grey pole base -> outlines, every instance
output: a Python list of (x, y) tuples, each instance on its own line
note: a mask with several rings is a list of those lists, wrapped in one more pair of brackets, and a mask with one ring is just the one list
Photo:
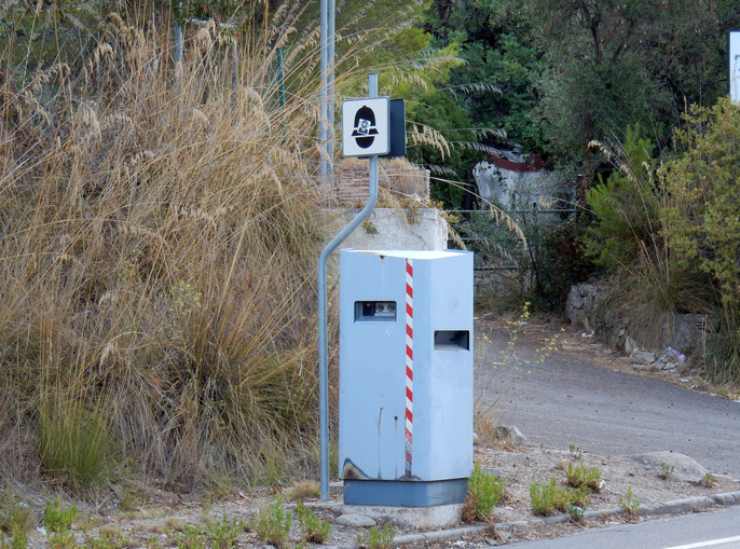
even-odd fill
[(463, 503), (467, 493), (467, 478), (435, 481), (392, 481), (370, 480), (344, 480), (344, 504), (353, 505), (403, 507), (427, 507)]

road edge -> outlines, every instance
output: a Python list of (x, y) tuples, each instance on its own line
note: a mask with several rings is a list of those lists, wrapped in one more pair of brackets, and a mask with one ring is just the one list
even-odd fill
[[(483, 524), (396, 536), (393, 543), (399, 545), (418, 543), (437, 542), (472, 535), (478, 535), (488, 531), (516, 532), (535, 526), (558, 524), (570, 521), (570, 517), (567, 513), (544, 518), (492, 524)], [(735, 491), (703, 496), (697, 496), (669, 501), (665, 503), (641, 506), (639, 514), (640, 518), (673, 514), (681, 514), (701, 511), (713, 507), (726, 507), (740, 504), (740, 491)], [(618, 507), (584, 512), (584, 520), (602, 520), (624, 515), (624, 511)]]

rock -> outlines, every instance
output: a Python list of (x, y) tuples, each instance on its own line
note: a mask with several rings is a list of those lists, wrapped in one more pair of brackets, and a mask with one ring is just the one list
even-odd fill
[(631, 355), (634, 351), (639, 350), (638, 346), (634, 340), (630, 336), (626, 335), (624, 342), (624, 350), (627, 355)]
[(655, 471), (656, 475), (666, 468), (671, 468), (671, 478), (685, 482), (698, 483), (703, 480), (708, 471), (700, 464), (692, 458), (686, 455), (679, 453), (667, 451), (661, 451), (635, 455), (631, 456), (633, 460)]
[(346, 513), (339, 516), (335, 521), (338, 524), (353, 527), (372, 527), (376, 526), (376, 521), (372, 518), (368, 516), (356, 513)]
[(655, 353), (650, 352), (646, 351), (634, 350), (630, 355), (630, 360), (633, 365), (643, 366), (652, 364), (656, 361), (656, 357)]
[(596, 284), (581, 284), (575, 285), (570, 288), (566, 304), (566, 316), (573, 325), (579, 327), (583, 327), (588, 332), (593, 330), (593, 326), (592, 317), (603, 293), (602, 289)]
[(515, 426), (500, 425), (495, 427), (495, 437), (499, 440), (508, 442), (514, 446), (519, 446), (526, 443), (527, 439), (519, 429)]

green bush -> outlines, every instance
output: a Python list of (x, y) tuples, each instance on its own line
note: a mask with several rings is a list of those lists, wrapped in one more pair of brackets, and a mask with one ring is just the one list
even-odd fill
[(296, 515), (303, 531), (303, 541), (310, 543), (322, 544), (326, 542), (330, 535), (331, 531), (331, 527), (330, 523), (321, 519), (310, 509), (305, 506), (302, 501), (298, 501), (296, 508)]
[(567, 481), (568, 485), (576, 489), (583, 488), (589, 489), (596, 492), (600, 491), (601, 485), (601, 472), (597, 467), (589, 468), (582, 464), (569, 463), (566, 472)]
[(64, 506), (60, 498), (58, 497), (48, 502), (44, 510), (42, 520), (44, 526), (49, 532), (61, 534), (69, 531), (78, 513), (77, 507), (73, 505), (69, 506)]
[(368, 549), (392, 549), (395, 535), (395, 530), (390, 524), (386, 524), (381, 528), (371, 527), (366, 534), (360, 534), (358, 537), (358, 546)]
[(620, 498), (619, 503), (628, 520), (635, 520), (638, 518), (640, 509), (640, 501), (634, 494), (632, 487), (629, 486), (625, 495)]
[(237, 546), (237, 539), (244, 530), (244, 525), (239, 519), (230, 520), (224, 515), (221, 520), (207, 520), (205, 526), (205, 533), (209, 541), (211, 549), (230, 549)]
[[(28, 533), (33, 527), (36, 521), (34, 514), (30, 507), (21, 502), (12, 494), (6, 492), (0, 496), (2, 498), (0, 504), (0, 541), (4, 533), (10, 537), (10, 542), (9, 549), (25, 549), (28, 544)], [(4, 547), (1, 541), (0, 546)]]
[(693, 107), (685, 117), (685, 126), (675, 132), (675, 139), (682, 151), (676, 158), (665, 163), (659, 174), (661, 183), (669, 199), (661, 211), (664, 236), (672, 252), (672, 260), (685, 270), (703, 273), (710, 276), (719, 297), (714, 304), (720, 312), (720, 331), (708, 340), (707, 373), (717, 382), (740, 381), (740, 215), (740, 194), (737, 189), (740, 176), (740, 106), (734, 105), (727, 99), (722, 99), (712, 109)]
[(40, 457), (45, 470), (52, 475), (59, 476), (74, 488), (88, 488), (99, 484), (108, 478), (113, 458), (113, 442), (106, 420), (98, 410), (87, 411), (80, 402), (70, 399), (60, 400), (53, 396), (49, 396), (51, 403), (43, 406), (40, 415)]
[(550, 479), (547, 483), (541, 484), (534, 481), (530, 486), (530, 497), (532, 510), (535, 515), (548, 516), (552, 514), (557, 510), (563, 512), (570, 512), (571, 508), (575, 506), (584, 509), (590, 504), (590, 490), (585, 486), (575, 489), (559, 486), (554, 479)]
[(270, 504), (259, 511), (253, 523), (252, 528), (263, 541), (274, 545), (279, 548), (284, 546), (288, 542), (292, 521), (292, 514), (284, 508), (282, 499), (278, 498)]
[(475, 520), (488, 521), (494, 507), (502, 500), (505, 490), (505, 486), (503, 481), (492, 474), (484, 472), (476, 462), (472, 473), (468, 481), (468, 492), (463, 511), (463, 517), (467, 522), (471, 522)]
[(547, 483), (543, 484), (533, 482), (530, 486), (530, 497), (532, 510), (535, 515), (548, 516), (554, 513), (556, 509), (556, 503), (558, 503), (559, 490), (555, 480), (551, 478)]
[(622, 158), (617, 169), (609, 177), (606, 182), (602, 182), (587, 191), (586, 201), (594, 217), (593, 223), (588, 227), (584, 236), (585, 252), (596, 264), (609, 270), (630, 265), (639, 257), (643, 244), (648, 243), (658, 231), (658, 207), (654, 181), (655, 163), (651, 156), (652, 143), (641, 136), (639, 127), (630, 127), (627, 132)]

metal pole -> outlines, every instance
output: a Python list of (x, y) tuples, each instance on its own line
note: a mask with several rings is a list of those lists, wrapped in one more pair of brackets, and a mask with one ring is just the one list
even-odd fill
[(320, 158), (320, 177), (321, 187), (323, 192), (327, 192), (329, 169), (328, 142), (328, 104), (329, 100), (328, 89), (329, 35), (329, 0), (320, 0), (320, 103), (319, 124)]
[(336, 0), (329, 0), (328, 23), (328, 56), (327, 60), (328, 76), (328, 84), (327, 127), (328, 131), (327, 138), (327, 181), (332, 188), (334, 184), (335, 136), (335, 118), (336, 100), (335, 91), (336, 69), (336, 57), (335, 53), (336, 39)]
[(182, 2), (179, 0), (173, 2), (175, 23), (174, 31), (175, 51), (174, 57), (175, 65), (175, 73), (176, 79), (179, 85), (182, 74), (182, 65), (184, 53), (184, 39), (183, 24), (184, 18), (182, 10)]
[[(332, 253), (372, 212), (377, 201), (378, 193), (378, 156), (372, 156), (369, 160), (369, 196), (368, 201), (360, 212), (325, 246), (320, 255), (318, 269), (318, 314), (319, 336), (319, 372), (320, 394), (320, 474), (321, 478), (320, 489), (321, 500), (326, 502), (329, 498), (329, 432), (328, 428), (329, 408), (328, 338), (327, 317), (327, 283), (326, 270), (328, 258)], [(369, 78), (369, 96), (375, 98), (378, 94), (378, 73), (370, 73)]]

